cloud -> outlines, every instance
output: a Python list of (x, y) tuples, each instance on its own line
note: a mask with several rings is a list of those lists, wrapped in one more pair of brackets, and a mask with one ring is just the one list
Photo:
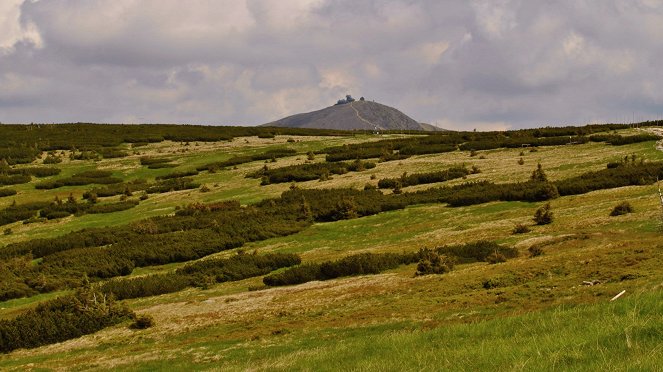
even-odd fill
[(21, 19), (21, 6), (24, 0), (6, 0), (0, 4), (0, 55), (10, 53), (13, 51), (17, 43), (26, 43), (31, 44), (37, 48), (43, 47), (43, 42), (39, 33), (34, 23), (30, 22), (23, 22)]
[(38, 1), (6, 0), (0, 6), (0, 117), (1, 122), (55, 122), (78, 121), (111, 122), (168, 122), (253, 125), (268, 122), (286, 115), (327, 107), (347, 93), (395, 106), (416, 119), (456, 129), (489, 129), (620, 121), (636, 112), (639, 118), (656, 118), (663, 114), (663, 95), (657, 87), (663, 85), (658, 66), (663, 54), (659, 38), (663, 31), (663, 2), (655, 0), (583, 2), (575, 1), (493, 1), (323, 0), (220, 0), (212, 2), (205, 0), (62, 0)]

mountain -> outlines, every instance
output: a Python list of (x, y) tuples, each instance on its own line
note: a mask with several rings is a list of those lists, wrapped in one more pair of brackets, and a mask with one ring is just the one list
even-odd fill
[(379, 103), (362, 100), (355, 100), (348, 102), (341, 100), (339, 104), (316, 111), (289, 116), (263, 125), (267, 126), (347, 130), (413, 130), (428, 131), (443, 130), (428, 124), (422, 124), (418, 122), (396, 109)]

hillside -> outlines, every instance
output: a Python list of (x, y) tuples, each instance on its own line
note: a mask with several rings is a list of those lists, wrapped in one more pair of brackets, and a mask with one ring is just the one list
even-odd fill
[(439, 130), (431, 125), (419, 123), (397, 109), (375, 102), (360, 100), (339, 104), (319, 110), (307, 113), (302, 113), (290, 116), (265, 124), (267, 126), (345, 130), (411, 130), (432, 131)]
[(268, 127), (232, 128), (181, 126), (62, 125), (0, 126), (0, 267), (0, 370), (440, 370), (657, 370), (663, 363), (660, 341), (663, 337), (663, 238), (657, 178), (663, 179), (663, 151), (656, 150), (662, 121), (640, 130), (617, 124), (495, 132), (431, 132), (419, 134), (380, 134)]

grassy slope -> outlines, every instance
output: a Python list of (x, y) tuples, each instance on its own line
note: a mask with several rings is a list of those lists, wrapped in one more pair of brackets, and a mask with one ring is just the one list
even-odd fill
[[(28, 351), (18, 351), (0, 358), (0, 367), (21, 369), (30, 362), (36, 367), (65, 368), (105, 368), (165, 369), (189, 367), (231, 369), (435, 369), (439, 366), (456, 369), (569, 369), (626, 368), (651, 370), (663, 364), (661, 345), (661, 287), (663, 247), (657, 228), (658, 205), (655, 186), (622, 188), (557, 199), (552, 202), (557, 219), (551, 226), (535, 227), (531, 233), (513, 236), (510, 232), (515, 223), (528, 223), (537, 205), (529, 203), (496, 203), (453, 209), (440, 205), (417, 206), (369, 217), (314, 226), (296, 235), (249, 244), (248, 249), (302, 253), (304, 260), (334, 259), (357, 251), (398, 251), (485, 238), (516, 245), (523, 252), (520, 258), (498, 265), (475, 264), (458, 266), (454, 272), (443, 276), (413, 277), (414, 266), (403, 267), (384, 274), (251, 292), (246, 288), (262, 284), (260, 278), (218, 285), (206, 290), (195, 289), (128, 302), (132, 309), (155, 316), (157, 327), (137, 332), (119, 326), (79, 339)], [(461, 152), (416, 157), (400, 162), (381, 163), (372, 171), (338, 176), (329, 182), (304, 182), (303, 187), (364, 186), (373, 172), (378, 178), (441, 168), (461, 162), (479, 165), (484, 172), (470, 179), (514, 180), (526, 178), (539, 160), (553, 180), (604, 167), (606, 162), (635, 152), (652, 160), (663, 158), (649, 143), (615, 147), (598, 144), (543, 149), (525, 154), (526, 165), (517, 165), (520, 149), (479, 152), (485, 160)], [(164, 195), (157, 205), (155, 197), (123, 216), (104, 214), (97, 224), (126, 223), (122, 218), (139, 218), (182, 203), (181, 196), (211, 200), (233, 196), (249, 202), (251, 195), (276, 195), (289, 185), (256, 186), (258, 181), (243, 179), (244, 172), (262, 166), (261, 161), (240, 166), (238, 170), (197, 176), (220, 184), (212, 193), (182, 192), (180, 196)], [(87, 216), (46, 226), (44, 237), (85, 226)], [(0, 316), (7, 316), (35, 303), (31, 300), (0, 303)], [(637, 210), (632, 215), (607, 217), (612, 206), (627, 199)], [(542, 244), (545, 254), (533, 259), (525, 258), (528, 246)], [(183, 170), (205, 161), (211, 155), (192, 153)], [(135, 274), (172, 270), (179, 264), (140, 269)], [(625, 288), (627, 295), (613, 304), (607, 300)], [(33, 236), (32, 229), (15, 234), (19, 240)], [(313, 149), (323, 144), (303, 142), (295, 146)], [(294, 157), (278, 161), (278, 166), (300, 161)], [(600, 280), (600, 285), (582, 286), (582, 280)], [(235, 151), (247, 151), (243, 145)]]

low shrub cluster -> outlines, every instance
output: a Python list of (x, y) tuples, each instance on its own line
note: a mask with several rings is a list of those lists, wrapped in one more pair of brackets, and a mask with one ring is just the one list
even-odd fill
[(263, 278), (264, 285), (273, 286), (280, 286), (298, 284), (316, 280), (327, 280), (347, 276), (371, 274), (376, 274), (386, 270), (395, 268), (403, 264), (409, 264), (417, 262), (419, 259), (418, 253), (405, 253), (401, 254), (389, 253), (378, 254), (370, 253), (362, 253), (343, 258), (336, 261), (328, 261), (317, 264), (310, 263), (294, 267), (287, 270), (269, 275)]
[(35, 189), (53, 189), (65, 186), (76, 186), (94, 184), (111, 184), (122, 183), (121, 179), (111, 176), (113, 172), (98, 170), (91, 171), (86, 171), (75, 174), (70, 177), (57, 180), (42, 182), (35, 185)]
[(554, 146), (572, 144), (578, 144), (587, 143), (588, 141), (587, 137), (582, 136), (568, 137), (570, 136), (548, 137), (503, 137), (501, 138), (496, 136), (496, 137), (489, 139), (481, 139), (467, 142), (460, 145), (458, 149), (467, 151), (474, 150), (486, 150), (502, 148), (511, 148), (549, 146)]
[(531, 181), (506, 184), (495, 184), (491, 182), (483, 181), (464, 184), (460, 186), (452, 188), (453, 192), (449, 192), (444, 200), (451, 206), (455, 207), (472, 205), (484, 203), (492, 201), (527, 201), (532, 202), (548, 200), (559, 196), (557, 189), (553, 183), (530, 180)]
[(126, 299), (144, 297), (175, 292), (191, 286), (204, 287), (211, 283), (220, 283), (230, 281), (236, 281), (266, 274), (277, 269), (300, 264), (301, 260), (297, 254), (273, 254), (257, 255), (256, 253), (248, 254), (240, 251), (237, 255), (223, 259), (206, 259), (189, 264), (173, 273), (152, 275), (128, 279), (113, 279), (101, 285), (100, 290), (105, 293), (111, 293), (118, 299)]
[(5, 137), (1, 132), (9, 127), (4, 123), (0, 128), (0, 161), (4, 161), (7, 165), (22, 164), (26, 164), (30, 163), (38, 157), (41, 153), (41, 150), (34, 148), (30, 142), (22, 143), (18, 142), (9, 134)]
[(589, 136), (589, 140), (593, 142), (605, 142), (617, 146), (630, 144), (651, 141), (657, 141), (660, 137), (650, 134), (640, 134), (636, 135), (624, 136), (613, 134), (600, 134), (596, 135)]
[(100, 197), (107, 197), (121, 195), (131, 196), (134, 192), (147, 190), (146, 189), (152, 185), (148, 184), (146, 180), (142, 179), (136, 179), (129, 182), (114, 184), (103, 187), (95, 187), (83, 193), (83, 199), (91, 200), (93, 196)]
[(351, 171), (361, 171), (376, 167), (375, 163), (357, 160), (353, 162), (330, 162), (295, 165), (271, 169), (266, 166), (260, 170), (247, 175), (248, 178), (263, 178), (263, 184), (293, 182), (299, 182), (319, 179), (324, 180), (331, 174), (344, 174)]
[(236, 156), (224, 161), (206, 164), (197, 168), (198, 171), (208, 170), (212, 171), (238, 165), (255, 161), (275, 159), (278, 158), (296, 155), (297, 151), (293, 149), (285, 148), (277, 148), (268, 150), (263, 153), (251, 155), (240, 156)]
[(130, 154), (126, 151), (111, 147), (102, 147), (97, 150), (97, 152), (104, 158), (120, 158), (125, 157), (129, 155)]
[(441, 182), (464, 177), (472, 173), (463, 165), (461, 166), (454, 166), (448, 169), (441, 171), (425, 173), (418, 173), (409, 175), (405, 173), (399, 178), (389, 178), (378, 180), (378, 187), (382, 189), (392, 189), (397, 186), (404, 187), (422, 184)]
[(326, 160), (331, 162), (336, 161), (359, 159), (378, 158), (382, 161), (386, 161), (403, 159), (413, 155), (440, 153), (454, 151), (457, 149), (457, 145), (465, 141), (464, 134), (460, 132), (437, 134), (430, 134), (426, 136), (401, 139), (391, 139), (358, 144), (345, 145), (327, 148), (321, 151), (326, 154)]
[(12, 185), (23, 184), (27, 183), (31, 181), (31, 179), (30, 175), (24, 175), (20, 174), (14, 175), (10, 175), (0, 174), (0, 185)]
[(237, 208), (227, 203), (217, 203), (208, 208), (185, 208), (180, 215), (151, 218), (121, 227), (84, 230), (54, 238), (33, 240), (9, 245), (0, 253), (6, 260), (21, 259), (20, 255), (33, 255), (21, 257), (42, 258), (38, 265), (26, 265), (17, 275), (0, 277), (0, 289), (7, 288), (5, 296), (21, 296), (28, 294), (49, 292), (57, 288), (75, 287), (80, 285), (80, 278), (84, 274), (94, 280), (127, 275), (136, 267), (191, 261), (224, 250), (239, 247), (246, 242), (260, 240), (292, 234), (302, 230), (312, 222), (305, 215), (301, 204), (291, 205), (267, 204), (261, 207)]
[(193, 181), (193, 179), (188, 177), (184, 177), (180, 178), (174, 178), (162, 180), (150, 185), (145, 189), (147, 193), (151, 194), (154, 193), (164, 193), (168, 192), (185, 190), (198, 188), (200, 184)]
[(259, 205), (274, 203), (278, 205), (295, 205), (302, 209), (304, 215), (320, 222), (325, 222), (341, 220), (371, 215), (386, 211), (401, 209), (409, 205), (407, 200), (386, 195), (375, 189), (362, 190), (350, 189), (293, 189), (285, 192), (278, 199), (263, 201)]
[(338, 260), (319, 263), (308, 263), (263, 277), (263, 284), (270, 286), (278, 286), (298, 284), (316, 280), (326, 280), (355, 275), (375, 274), (404, 265), (418, 263), (416, 275), (439, 274), (451, 271), (455, 263), (486, 262), (502, 262), (509, 258), (517, 257), (518, 251), (514, 248), (501, 246), (494, 242), (486, 241), (478, 241), (465, 244), (446, 246), (430, 249), (421, 249), (417, 252), (397, 254), (393, 253), (364, 253), (348, 256)]
[(518, 257), (518, 253), (517, 249), (500, 245), (492, 241), (480, 240), (481, 241), (472, 242), (464, 244), (443, 246), (435, 248), (434, 250), (437, 254), (455, 258), (454, 259), (456, 263), (489, 262), (491, 259), (491, 254), (495, 256), (500, 255), (506, 259)]
[(663, 180), (663, 162), (643, 162), (637, 163), (618, 163), (615, 166), (598, 171), (588, 172), (579, 176), (554, 182), (561, 196), (583, 194), (591, 191), (636, 185), (649, 185), (655, 183), (658, 178)]
[(20, 221), (26, 220), (36, 215), (39, 210), (48, 206), (51, 202), (30, 202), (32, 203), (19, 204), (13, 204), (0, 211), (0, 226)]
[(172, 159), (168, 158), (143, 157), (140, 160), (140, 164), (148, 167), (148, 169), (174, 168), (178, 165), (171, 163)]
[(159, 180), (164, 180), (176, 178), (180, 178), (193, 176), (198, 175), (199, 172), (195, 170), (191, 170), (187, 171), (175, 172), (165, 175), (161, 176), (158, 176), (154, 179)]
[(32, 348), (76, 338), (122, 322), (131, 318), (133, 314), (131, 310), (116, 302), (105, 294), (87, 288), (79, 290), (73, 295), (65, 296), (39, 304), (36, 308), (27, 311), (10, 320), (0, 320), (0, 352), (7, 353), (19, 348)]
[(7, 188), (0, 188), (0, 197), (12, 196), (17, 194), (17, 191), (13, 189)]
[(131, 200), (102, 204), (78, 203), (70, 196), (65, 202), (58, 198), (51, 202), (35, 202), (17, 205), (12, 205), (0, 211), (0, 226), (11, 223), (29, 220), (37, 215), (42, 218), (51, 219), (63, 218), (72, 215), (81, 215), (87, 213), (110, 213), (129, 209), (138, 205), (138, 201)]
[(19, 175), (39, 177), (47, 177), (57, 175), (61, 173), (61, 169), (54, 167), (25, 167), (23, 168), (8, 168), (4, 170), (0, 168), (0, 174), (13, 175)]

